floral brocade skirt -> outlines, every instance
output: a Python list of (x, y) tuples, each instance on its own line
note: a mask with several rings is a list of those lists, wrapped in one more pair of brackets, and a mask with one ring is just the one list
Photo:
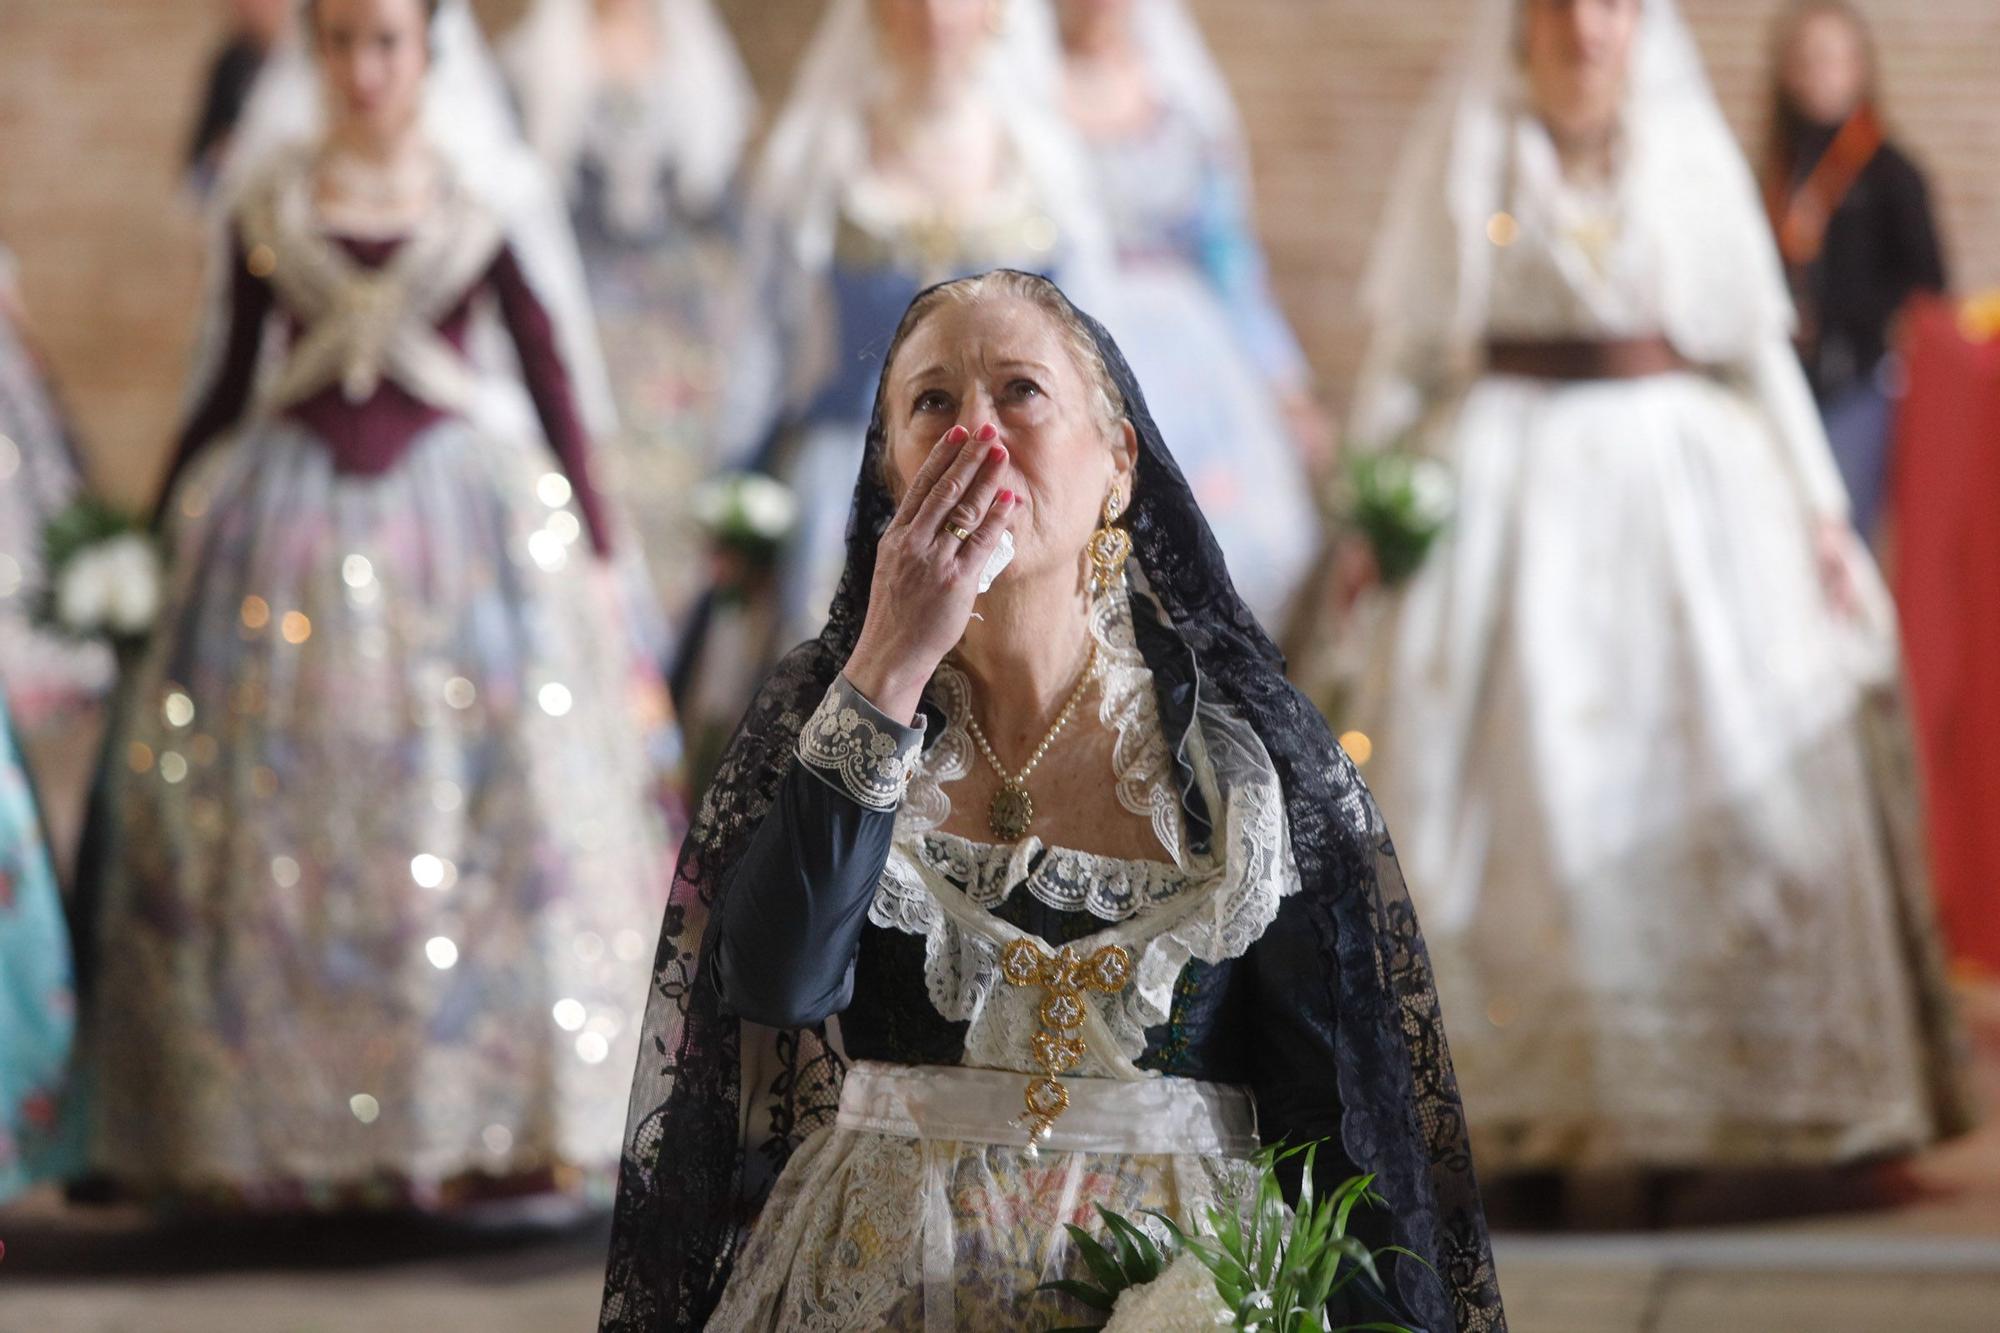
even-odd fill
[(130, 680), (108, 762), (89, 1045), (94, 1078), (93, 1165), (132, 1192), (258, 1207), (449, 1203), (485, 1186), (544, 1189), (600, 1179), (616, 1161), (652, 946), (672, 867), (677, 740), (663, 689), (630, 624), (618, 581), (593, 556), (541, 452), (453, 419), (431, 429), (384, 475), (342, 475), (313, 434), (280, 419), (217, 447), (177, 490), (162, 619)]
[(1158, 1231), (1143, 1214), (1155, 1209), (1187, 1225), (1213, 1206), (1239, 1207), (1254, 1192), (1256, 1132), (1247, 1093), (1181, 1079), (1067, 1080), (1073, 1099), (1050, 1140), (1031, 1153), (1008, 1118), (1018, 1109), (1026, 1074), (952, 1067), (907, 1067), (862, 1062), (847, 1073), (836, 1124), (808, 1139), (787, 1165), (734, 1265), (734, 1275), (708, 1327), (713, 1330), (792, 1330), (1007, 1331), (1088, 1322), (1092, 1312), (1068, 1298), (1035, 1290), (1043, 1282), (1091, 1277), (1064, 1224), (1107, 1239), (1098, 1204)]
[(32, 790), (9, 721), (7, 692), (0, 684), (0, 1203), (44, 1180), (58, 1179), (80, 1168), (81, 1148), (71, 1056), (76, 1011), (69, 945), (57, 883), (46, 848)]

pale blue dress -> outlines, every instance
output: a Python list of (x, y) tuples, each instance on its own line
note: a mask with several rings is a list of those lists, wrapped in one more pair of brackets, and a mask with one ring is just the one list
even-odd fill
[(1150, 409), (1223, 549), (1231, 577), (1243, 598), (1273, 634), (1283, 634), (1287, 613), (1320, 549), (1320, 529), (1309, 478), (1279, 406), (1282, 392), (1306, 386), (1309, 376), (1303, 355), (1269, 288), (1264, 258), (1252, 227), (1243, 174), (1230, 146), (1214, 143), (1188, 113), (1166, 105), (1144, 126), (1132, 132), (1088, 144), (1117, 251), (1116, 296), (1099, 314), (1115, 336), (1146, 393)]

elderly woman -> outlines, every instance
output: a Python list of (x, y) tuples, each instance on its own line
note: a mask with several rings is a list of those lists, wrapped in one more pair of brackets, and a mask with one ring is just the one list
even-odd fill
[(891, 343), (862, 460), (845, 577), (824, 633), (786, 657), (745, 719), (691, 838), (660, 944), (620, 1192), (603, 1328), (1013, 1328), (1078, 1314), (1036, 1284), (1083, 1270), (1062, 1224), (1098, 1225), (1093, 1205), (1184, 1213), (1240, 1200), (1258, 1143), (1321, 1141), (1319, 1185), (1371, 1170), (1391, 1207), (1366, 1223), (1436, 1267), (1398, 1260), (1385, 1299), (1431, 1331), (1504, 1326), (1425, 952), (1385, 832), (1366, 791), (1235, 592), (1214, 541), (1111, 339), (1045, 280), (1004, 270), (926, 290), (909, 308)]
[(1912, 1150), (1962, 1126), (1965, 1115), (1904, 772), (1894, 764), (1896, 629), (1877, 576), (1846, 522), (1847, 502), (1790, 341), (1791, 310), (1754, 185), (1672, 0), (1488, 0), (1469, 62), (1420, 139), (1387, 220), (1371, 289), (1378, 337), (1359, 397), (1363, 437), (1431, 455), (1456, 472), (1457, 514), (1426, 565), (1380, 609), (1360, 723), (1376, 743), (1370, 780), (1397, 827), (1455, 1028), (1475, 1142), (1486, 1171), (1826, 1164)]

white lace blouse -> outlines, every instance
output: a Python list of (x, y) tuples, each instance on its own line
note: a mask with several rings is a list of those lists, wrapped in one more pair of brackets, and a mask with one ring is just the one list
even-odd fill
[(1269, 927), (1283, 898), (1298, 888), (1277, 776), (1262, 743), (1230, 708), (1208, 699), (1199, 700), (1184, 752), (1214, 825), (1206, 847), (1191, 846), (1183, 819), (1178, 772), (1160, 721), (1152, 675), (1135, 644), (1130, 595), (1123, 590), (1102, 601), (1090, 620), (1101, 663), (1099, 721), (1116, 735), (1112, 776), (1120, 805), (1150, 822), (1170, 860), (1122, 859), (1046, 845), (1032, 835), (1011, 846), (982, 843), (942, 830), (952, 810), (948, 787), (969, 773), (976, 753), (965, 724), (971, 698), (964, 674), (946, 664), (933, 679), (930, 697), (947, 718), (942, 736), (923, 753), (882, 732), (885, 720), (837, 686), (801, 737), (801, 757), (859, 802), (887, 810), (903, 784), (892, 847), (868, 911), (871, 924), (925, 938), (926, 992), (941, 1017), (969, 1025), (962, 1061), (967, 1065), (1033, 1072), (1040, 989), (1004, 984), (1000, 963), (1007, 945), (1027, 938), (1049, 953), (1055, 948), (996, 915), (995, 909), (1020, 891), (1057, 910), (1086, 912), (1106, 925), (1070, 946), (1082, 957), (1115, 943), (1129, 952), (1134, 964), (1131, 982), (1114, 991), (1086, 991), (1084, 1076), (1139, 1078), (1146, 1029), (1166, 1023), (1180, 970), (1192, 959), (1214, 963), (1241, 956)]

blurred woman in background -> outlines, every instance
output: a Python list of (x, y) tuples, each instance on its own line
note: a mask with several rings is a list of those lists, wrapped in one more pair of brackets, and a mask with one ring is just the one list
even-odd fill
[(1764, 168), (1765, 199), (1799, 313), (1798, 345), (1852, 503), (1854, 525), (1866, 539), (1875, 537), (1890, 471), (1894, 403), (1898, 393), (1892, 334), (1895, 318), (1914, 294), (1942, 292), (1948, 280), (1924, 173), (1887, 135), (1880, 113), (1875, 55), (1865, 21), (1848, 0), (1802, 0), (1784, 18), (1777, 38), (1771, 130)]
[(798, 497), (798, 523), (779, 561), (774, 585), (723, 635), (713, 621), (675, 675), (695, 755), (715, 754), (780, 646), (818, 632), (841, 569), (850, 488), (887, 339), (914, 293), (934, 282), (1001, 265), (1060, 275), (1075, 289), (1103, 270), (1108, 245), (1078, 144), (1051, 108), (1061, 55), (1042, 0), (834, 0), (822, 19), (759, 163), (750, 203), (747, 279), (760, 321), (736, 352), (723, 428), (734, 456), (782, 478)]
[(1894, 619), (1872, 564), (1849, 528), (1845, 495), (1790, 341), (1791, 310), (1755, 188), (1672, 0), (1485, 0), (1465, 63), (1421, 126), (1391, 201), (1367, 294), (1377, 333), (1357, 402), (1357, 436), (1440, 458), (1455, 473), (1456, 517), (1409, 584), (1383, 599), (1357, 723), (1375, 742), (1370, 779), (1391, 821), (1430, 940), (1482, 1170), (1821, 1164), (1912, 1151), (1968, 1124), (1961, 1065), (1922, 872), (1900, 712)]
[(537, 0), (504, 49), (507, 67), (528, 139), (566, 192), (611, 377), (620, 427), (605, 440), (603, 483), (632, 518), (657, 591), (676, 618), (700, 591), (703, 561), (689, 499), (713, 461), (726, 354), (741, 324), (735, 271), (734, 181), (756, 113), (755, 97), (730, 36), (708, 0)]
[(1232, 95), (1181, 0), (1061, 0), (1059, 11), (1065, 54), (1064, 107), (1088, 147), (1117, 251), (1117, 290), (1102, 312), (1151, 394), (1156, 413), (1225, 552), (1245, 600), (1273, 633), (1283, 635), (1288, 611), (1321, 542), (1309, 470), (1325, 465), (1329, 443), (1303, 354), (1271, 292), (1253, 221), (1247, 147)]
[[(128, 682), (123, 728), (110, 752), (92, 991), (93, 1164), (130, 1192), (266, 1207), (452, 1203), (475, 1193), (575, 1190), (602, 1179), (614, 1158), (647, 970), (644, 935), (663, 898), (673, 848), (659, 799), (670, 718), (650, 664), (637, 661), (604, 560), (618, 539), (592, 484), (589, 445), (541, 271), (515, 232), (518, 153), (439, 91), (472, 57), (427, 0), (314, 0), (306, 16), (327, 104), (325, 128), (249, 162), (227, 212), (230, 262), (211, 371), (171, 466), (158, 513), (171, 563), (161, 619)], [(475, 324), (490, 307), (514, 348), (543, 439), (524, 433), (510, 400), (468, 357)]]

